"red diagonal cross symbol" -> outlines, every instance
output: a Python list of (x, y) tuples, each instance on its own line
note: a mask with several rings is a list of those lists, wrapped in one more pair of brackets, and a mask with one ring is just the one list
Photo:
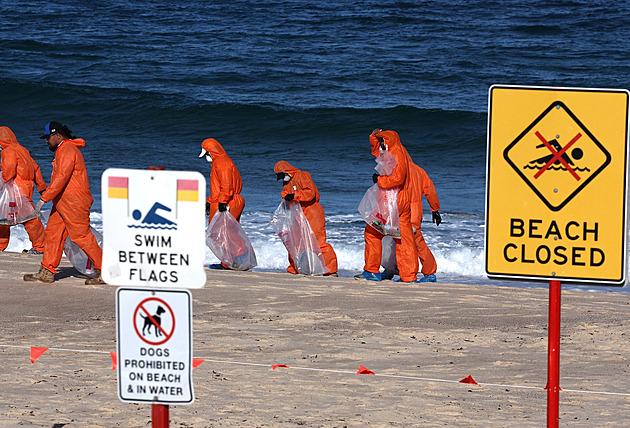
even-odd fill
[(537, 131), (535, 134), (551, 152), (554, 155), (534, 176), (535, 180), (545, 171), (556, 161), (560, 161), (578, 182), (580, 178), (577, 174), (568, 164), (561, 156), (583, 135), (579, 133), (566, 145), (559, 151), (556, 151), (553, 146), (550, 145), (541, 134)]
[(147, 309), (141, 303), (140, 307), (146, 314), (149, 319), (154, 326), (159, 329), (159, 330), (165, 337), (170, 338), (170, 334), (169, 334), (162, 328), (161, 323), (157, 322)]

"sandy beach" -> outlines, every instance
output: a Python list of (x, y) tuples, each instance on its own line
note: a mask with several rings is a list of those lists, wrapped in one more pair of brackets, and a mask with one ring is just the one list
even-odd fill
[[(402, 285), (389, 282), (376, 283), (345, 278), (304, 277), (277, 273), (210, 271), (204, 289), (192, 290), (194, 358), (206, 360), (193, 371), (195, 403), (170, 407), (170, 426), (187, 427), (310, 427), (409, 426), (538, 427), (546, 425), (547, 328), (548, 290), (450, 284)], [(1, 379), (0, 426), (133, 427), (150, 426), (151, 405), (120, 402), (117, 395), (117, 379), (109, 352), (116, 352), (115, 286), (84, 286), (84, 279), (64, 258), (55, 284), (25, 283), (21, 275), (37, 271), (41, 256), (0, 252), (0, 292), (3, 297), (0, 330)], [(630, 305), (629, 294), (562, 291), (560, 426), (623, 426), (630, 418), (630, 387), (627, 382), (630, 365), (630, 337), (626, 327)], [(51, 348), (32, 364), (30, 360), (31, 346)], [(377, 375), (357, 375), (359, 365), (369, 369)], [(470, 375), (479, 385), (458, 382)]]

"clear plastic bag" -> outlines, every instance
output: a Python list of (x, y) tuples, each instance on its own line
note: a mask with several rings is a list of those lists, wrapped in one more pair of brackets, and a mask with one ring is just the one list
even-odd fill
[[(396, 237), (400, 237), (400, 222), (398, 210), (398, 188), (386, 189), (380, 188), (377, 184), (373, 184), (366, 192), (359, 205), (358, 209), (365, 222), (379, 232), (385, 235)], [(377, 165), (375, 168), (379, 174), (384, 176), (391, 175), (395, 169), (397, 164), (395, 157), (389, 151), (381, 151), (378, 158), (376, 159)]]
[(398, 273), (394, 239), (390, 236), (385, 236), (382, 240), (382, 249), (381, 266), (386, 270), (392, 273)]
[[(94, 266), (83, 250), (68, 237), (67, 238), (64, 244), (64, 253), (75, 269), (83, 274), (88, 275), (94, 274)], [(102, 244), (103, 238), (101, 233), (91, 227), (90, 230), (95, 237), (100, 248), (102, 248)]]
[(14, 180), (10, 180), (4, 183), (0, 176), (0, 225), (14, 225), (25, 222), (37, 217), (34, 206), (23, 193)]
[(396, 237), (400, 237), (400, 224), (397, 201), (398, 197), (398, 189), (383, 189), (375, 184), (367, 190), (359, 205), (358, 209), (365, 222), (376, 230), (384, 235)]
[(377, 164), (374, 169), (381, 175), (388, 176), (392, 174), (397, 166), (397, 162), (395, 156), (391, 153), (384, 150), (379, 151), (379, 155), (375, 160)]
[(293, 261), (296, 269), (299, 273), (309, 275), (321, 275), (328, 273), (322, 253), (321, 249), (299, 202), (293, 201), (290, 202), (282, 201), (274, 213), (270, 222), (271, 226), (281, 239)]
[(254, 250), (243, 228), (229, 211), (221, 212), (217, 211), (210, 223), (206, 231), (206, 244), (220, 261), (231, 269), (235, 270), (246, 271), (256, 266), (257, 262)]

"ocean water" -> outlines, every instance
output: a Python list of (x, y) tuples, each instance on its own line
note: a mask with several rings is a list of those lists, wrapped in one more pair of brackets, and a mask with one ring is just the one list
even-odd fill
[[(122, 1), (0, 2), (0, 46), (4, 63), (0, 70), (0, 124), (10, 126), (21, 143), (30, 150), (48, 180), (53, 156), (39, 137), (48, 120), (62, 121), (88, 143), (84, 151), (95, 201), (92, 214), (93, 226), (101, 231), (100, 175), (109, 167), (142, 169), (158, 164), (170, 170), (194, 170), (209, 176), (210, 164), (197, 158), (202, 140), (211, 136), (219, 140), (242, 172), (246, 207), (241, 221), (256, 250), (260, 270), (282, 271), (286, 266), (286, 251), (267, 223), (280, 201), (280, 185), (276, 181), (272, 166), (281, 159), (311, 173), (319, 189), (326, 214), (328, 239), (337, 252), (341, 275), (348, 276), (361, 271), (363, 264), (363, 223), (356, 208), (371, 182), (374, 164), (367, 136), (376, 127), (396, 130), (415, 162), (426, 170), (436, 185), (444, 222), (436, 228), (425, 203), (424, 235), (437, 260), (439, 281), (534, 287), (541, 284), (493, 281), (485, 278), (483, 253), (486, 134), (488, 88), (494, 84), (630, 89), (630, 51), (624, 46), (630, 34), (630, 6), (623, 2), (583, 1), (317, 1), (284, 0), (261, 2), (248, 0), (201, 2)], [(9, 252), (31, 247), (23, 227), (13, 227)], [(566, 286), (583, 290), (629, 291), (610, 287)], [(207, 263), (217, 259), (207, 250)]]

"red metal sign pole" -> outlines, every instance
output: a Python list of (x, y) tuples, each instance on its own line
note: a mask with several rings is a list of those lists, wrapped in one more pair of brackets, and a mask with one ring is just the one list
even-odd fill
[(161, 404), (152, 404), (152, 410), (151, 414), (152, 418), (152, 428), (169, 428), (169, 406)]
[[(151, 417), (152, 415), (152, 428), (169, 428), (169, 406), (160, 404), (152, 404)], [(151, 170), (164, 170), (167, 169), (163, 166), (151, 166), (146, 169)]]
[(549, 285), (549, 307), (548, 330), (548, 369), (547, 392), (547, 428), (557, 428), (559, 423), (559, 389), (560, 353), (560, 325), (561, 303), (561, 281), (550, 280)]

